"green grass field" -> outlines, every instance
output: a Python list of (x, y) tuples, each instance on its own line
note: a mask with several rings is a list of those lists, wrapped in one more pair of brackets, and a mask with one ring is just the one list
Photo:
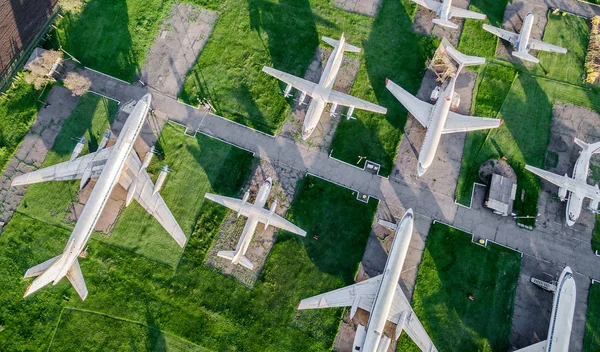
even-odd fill
[(469, 55), (479, 56), (491, 58), (495, 57), (496, 48), (498, 42), (498, 38), (482, 28), (482, 23), (486, 23), (496, 27), (502, 27), (503, 17), (508, 0), (472, 0), (469, 6), (469, 10), (487, 14), (487, 19), (484, 21), (470, 19), (466, 19), (457, 49), (462, 52)]
[(586, 319), (585, 335), (584, 336), (583, 352), (591, 352), (600, 350), (600, 283), (596, 282), (590, 285), (588, 300), (588, 309)]
[(573, 15), (562, 16), (559, 14), (554, 15), (550, 11), (548, 14), (548, 22), (545, 28), (543, 40), (550, 43), (567, 48), (568, 50), (567, 54), (559, 54), (543, 52), (539, 52), (540, 66), (545, 69), (549, 78), (575, 84), (581, 84), (585, 73), (584, 65), (589, 38), (589, 29), (587, 20)]
[(592, 251), (600, 253), (600, 215), (596, 215), (596, 221), (594, 229), (592, 234), (592, 238), (591, 245)]
[[(514, 300), (519, 275), (521, 258), (519, 253), (494, 244), (483, 247), (471, 242), (471, 235), (439, 223), (434, 223), (430, 229), (423, 258), (419, 267), (416, 285), (411, 304), (421, 322), (429, 333), (439, 351), (507, 351), (510, 334)], [(398, 346), (399, 351), (419, 351), (406, 334), (402, 334)], [(467, 298), (468, 294), (474, 295), (474, 302)]]

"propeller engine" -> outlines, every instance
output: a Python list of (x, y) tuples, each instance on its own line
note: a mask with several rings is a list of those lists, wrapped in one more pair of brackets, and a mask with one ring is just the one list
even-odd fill
[(304, 105), (305, 103), (305, 101), (307, 94), (306, 92), (302, 92), (300, 97), (299, 100), (299, 105)]
[(565, 201), (567, 196), (567, 189), (565, 188), (559, 188), (558, 193), (558, 197), (559, 197), (561, 201)]
[(250, 193), (248, 190), (244, 195), (242, 199), (242, 204), (239, 211), (238, 212), (237, 217), (241, 216), (242, 210), (247, 202), (249, 198), (250, 194)]
[(111, 132), (110, 129), (106, 131), (98, 147), (98, 151), (104, 149), (106, 146), (111, 136)]
[(73, 151), (69, 160), (70, 161), (72, 161), (78, 157), (81, 153), (82, 152), (86, 142), (86, 138), (84, 137), (80, 137), (82, 138), (79, 138), (77, 143)]
[(291, 89), (294, 87), (290, 84), (288, 84), (283, 92), (284, 97), (287, 98), (291, 97), (291, 93), (290, 95)]
[(154, 195), (159, 192), (163, 185), (166, 179), (167, 174), (170, 170), (166, 164), (161, 170), (161, 171), (158, 177), (153, 191), (153, 195)]
[(277, 201), (274, 201), (271, 206), (270, 209), (269, 216), (269, 220), (266, 221), (265, 226), (265, 231), (268, 228), (270, 221), (271, 216), (274, 214), (277, 206)]
[(331, 106), (331, 108), (329, 112), (331, 117), (336, 117), (337, 115), (336, 110), (338, 106), (338, 104), (337, 103), (333, 103)]

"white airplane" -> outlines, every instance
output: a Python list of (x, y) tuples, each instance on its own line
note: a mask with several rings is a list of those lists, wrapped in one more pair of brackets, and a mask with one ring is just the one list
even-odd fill
[(411, 1), (432, 11), (436, 12), (438, 18), (431, 20), (435, 24), (453, 29), (457, 29), (459, 26), (449, 20), (454, 17), (459, 18), (467, 18), (479, 20), (485, 20), (487, 15), (476, 12), (452, 6), (452, 0), (444, 0), (440, 2), (432, 0), (411, 0)]
[(364, 352), (387, 351), (391, 342), (390, 338), (383, 333), (385, 325), (388, 320), (397, 324), (394, 335), (395, 341), (399, 338), (403, 329), (422, 351), (431, 352), (438, 351), (412, 309), (409, 302), (403, 293), (398, 283), (403, 266), (408, 250), (413, 230), (414, 215), (410, 208), (397, 225), (382, 221), (380, 223), (395, 230), (396, 233), (383, 274), (343, 288), (302, 300), (298, 305), (298, 310), (337, 307), (351, 307), (351, 319), (355, 314), (358, 307), (371, 313), (366, 327), (359, 325), (355, 336), (352, 350)]
[(286, 98), (291, 97), (290, 91), (293, 87), (302, 92), (300, 99), (300, 105), (304, 104), (307, 95), (313, 98), (308, 108), (303, 125), (302, 132), (302, 136), (303, 140), (307, 140), (316, 127), (325, 108), (328, 103), (332, 104), (329, 112), (332, 116), (336, 116), (336, 110), (339, 105), (350, 107), (347, 113), (348, 119), (353, 118), (354, 108), (385, 114), (387, 109), (377, 105), (351, 96), (337, 91), (333, 90), (334, 83), (341, 66), (343, 58), (343, 53), (346, 51), (358, 53), (362, 50), (345, 42), (343, 33), (339, 41), (326, 37), (322, 37), (323, 40), (335, 48), (328, 60), (325, 68), (318, 84), (306, 80), (275, 69), (270, 67), (265, 66), (262, 70), (266, 73), (284, 82), (287, 86), (283, 93)]
[[(83, 301), (87, 297), (88, 291), (78, 261), (78, 257), (85, 247), (114, 187), (119, 184), (128, 191), (126, 201), (127, 206), (134, 198), (151, 214), (153, 215), (182, 248), (185, 244), (186, 237), (162, 198), (158, 193), (166, 177), (166, 170), (161, 171), (155, 187), (146, 171), (153, 154), (148, 153), (142, 162), (133, 149), (133, 145), (141, 130), (151, 105), (151, 95), (147, 94), (138, 101), (126, 122), (114, 146), (106, 148), (110, 134), (105, 134), (97, 151), (81, 157), (77, 156), (68, 161), (16, 177), (12, 182), (12, 186), (26, 185), (40, 182), (81, 179), (80, 189), (92, 178), (98, 179), (68, 241), (63, 253), (27, 270), (24, 277), (37, 277), (26, 290), (24, 298), (52, 282), (55, 286), (65, 275)], [(85, 142), (81, 140), (75, 148), (80, 153), (82, 149), (80, 145)]]
[(553, 300), (553, 307), (550, 319), (550, 323), (547, 340), (542, 341), (514, 352), (568, 352), (576, 301), (576, 286), (571, 269), (567, 265), (561, 274), (557, 283), (557, 288)]
[(503, 29), (491, 26), (492, 25), (483, 24), (483, 29), (511, 43), (516, 50), (512, 52), (512, 55), (520, 59), (535, 63), (539, 63), (539, 59), (530, 54), (529, 55), (529, 50), (539, 50), (554, 53), (567, 53), (567, 49), (535, 39), (531, 38), (531, 33), (534, 20), (534, 16), (531, 12), (526, 15), (520, 34), (517, 34)]
[(250, 244), (257, 226), (259, 222), (265, 224), (265, 231), (269, 225), (297, 234), (303, 237), (306, 236), (306, 232), (290, 222), (275, 213), (277, 205), (277, 201), (273, 201), (270, 211), (264, 208), (272, 187), (272, 179), (268, 178), (260, 188), (254, 204), (248, 203), (249, 191), (245, 193), (242, 200), (208, 193), (205, 194), (205, 198), (227, 207), (238, 213), (238, 217), (242, 215), (248, 218), (238, 243), (235, 251), (218, 251), (217, 256), (230, 260), (236, 265), (240, 264), (252, 271), (254, 266), (245, 255)]
[(568, 200), (566, 210), (566, 222), (568, 226), (573, 226), (580, 215), (583, 204), (583, 199), (590, 198), (590, 204), (589, 209), (594, 212), (598, 212), (598, 206), (600, 202), (600, 189), (598, 185), (592, 186), (587, 183), (587, 179), (589, 171), (589, 163), (593, 154), (600, 152), (600, 142), (592, 144), (588, 144), (579, 139), (575, 138), (574, 142), (582, 148), (580, 155), (576, 162), (573, 172), (572, 178), (566, 174), (562, 176), (528, 165), (524, 166), (527, 170), (560, 187), (558, 193), (561, 202), (567, 199), (567, 192), (569, 192)]
[(418, 176), (422, 176), (432, 164), (442, 135), (450, 133), (496, 128), (502, 124), (504, 120), (463, 115), (450, 111), (454, 101), (460, 99), (454, 91), (457, 79), (463, 66), (478, 65), (485, 63), (485, 58), (469, 56), (462, 54), (448, 44), (446, 48), (447, 53), (458, 62), (459, 66), (456, 73), (445, 90), (440, 92), (435, 104), (431, 105), (418, 99), (390, 80), (386, 80), (386, 87), (400, 102), (427, 130), (418, 158), (418, 165), (417, 172)]

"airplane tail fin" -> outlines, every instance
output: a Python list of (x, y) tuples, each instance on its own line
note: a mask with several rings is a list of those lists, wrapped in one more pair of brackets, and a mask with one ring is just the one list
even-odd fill
[(457, 29), (458, 27), (458, 25), (448, 20), (438, 19), (440, 18), (436, 18), (432, 20), (433, 23), (440, 26), (447, 27), (453, 29)]
[[(62, 257), (59, 255), (33, 267), (27, 270), (24, 276), (26, 278), (37, 277), (30, 285), (25, 292), (24, 297), (28, 296), (52, 282), (56, 283), (63, 277), (60, 277), (60, 267), (54, 267), (54, 264)], [(76, 259), (75, 261), (69, 270), (66, 275), (68, 279), (82, 300), (86, 298), (88, 293), (78, 261)]]
[(529, 61), (535, 63), (539, 63), (539, 59), (538, 59), (534, 56), (526, 52), (514, 51), (513, 50), (512, 55), (520, 59), (525, 61)]
[(216, 256), (226, 259), (231, 260), (233, 264), (238, 265), (236, 264), (240, 264), (245, 267), (251, 270), (253, 270), (254, 266), (247, 257), (243, 256), (243, 255), (236, 259), (236, 256), (237, 252), (235, 251), (219, 251)]
[(592, 152), (590, 153), (600, 153), (600, 142), (589, 144), (575, 137), (574, 142), (584, 150), (588, 150)]
[(458, 63), (460, 67), (476, 65), (481, 65), (485, 63), (486, 59), (481, 57), (472, 56), (466, 55), (460, 52), (453, 47), (449, 44), (447, 44), (446, 49), (447, 53)]
[[(344, 43), (343, 50), (347, 52), (352, 52), (357, 53), (361, 52), (361, 49), (355, 46), (351, 45), (347, 43)], [(340, 43), (340, 41), (327, 37), (323, 36), (322, 39), (324, 41), (330, 45), (334, 47), (338, 47)]]

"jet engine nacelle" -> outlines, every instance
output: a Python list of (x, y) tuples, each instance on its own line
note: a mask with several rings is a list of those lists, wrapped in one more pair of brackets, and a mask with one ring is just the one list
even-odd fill
[(433, 102), (436, 102), (438, 99), (440, 95), (440, 91), (441, 89), (438, 85), (432, 92), (430, 96), (430, 100)]
[(451, 107), (452, 109), (456, 109), (459, 107), (461, 99), (460, 100), (460, 96), (458, 93), (454, 92), (452, 100)]
[(562, 202), (563, 201), (566, 199), (567, 195), (567, 189), (565, 188), (559, 188), (558, 192), (558, 196)]
[(144, 160), (142, 165), (141, 170), (146, 170), (148, 167), (154, 155), (155, 151), (155, 146), (152, 146), (147, 154), (145, 155)]
[(85, 137), (81, 137), (75, 147), (69, 160), (70, 161), (71, 161), (77, 158), (81, 153), (82, 152), (86, 142), (86, 138)]
[(154, 195), (159, 192), (163, 185), (166, 179), (166, 177), (169, 171), (168, 165), (165, 165), (161, 170), (161, 171), (158, 177), (153, 191), (153, 195)]
[(366, 335), (366, 328), (362, 324), (358, 324), (353, 344), (353, 351), (361, 351), (363, 346)]
[(111, 136), (111, 132), (110, 129), (106, 131), (98, 147), (98, 150), (101, 150), (105, 148)]
[(242, 199), (242, 204), (239, 211), (238, 212), (237, 216), (238, 218), (241, 214), (242, 210), (243, 209), (245, 204), (246, 204), (248, 199), (249, 199), (250, 193), (248, 190), (244, 195)]
[(269, 219), (265, 224), (265, 231), (268, 227), (270, 222), (270, 218), (275, 212), (277, 205), (277, 201), (274, 201), (271, 206), (270, 208)]
[(337, 115), (336, 111), (338, 106), (338, 104), (337, 103), (333, 103), (331, 106), (331, 108), (329, 112), (331, 117), (336, 117)]
[(283, 92), (283, 95), (287, 98), (288, 98), (292, 95), (290, 93), (293, 86), (291, 84), (288, 84)]

